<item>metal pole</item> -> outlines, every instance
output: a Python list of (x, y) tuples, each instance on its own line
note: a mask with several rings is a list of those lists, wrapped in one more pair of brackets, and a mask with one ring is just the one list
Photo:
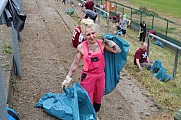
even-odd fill
[(140, 24), (142, 21), (142, 13), (140, 13)]
[(175, 59), (173, 72), (173, 78), (175, 81), (177, 68), (178, 58), (179, 50), (177, 48), (176, 50)]
[(4, 11), (5, 8), (8, 2), (8, 0), (0, 0), (0, 17)]
[(152, 29), (153, 31), (154, 23), (154, 16), (153, 14), (152, 21)]
[[(130, 20), (132, 21), (132, 8), (129, 9), (131, 9)], [(132, 22), (130, 23), (132, 24)]]
[(149, 57), (150, 45), (150, 36), (148, 34), (148, 44), (147, 49), (148, 55)]
[(16, 67), (17, 71), (17, 74), (20, 79), (21, 79), (22, 75), (22, 71), (20, 59), (20, 56), (18, 42), (17, 31), (14, 29), (13, 24), (14, 23), (10, 23), (12, 24), (11, 31), (12, 36), (11, 34), (12, 38), (12, 44), (14, 55), (13, 53), (15, 62), (17, 69)]
[(166, 38), (168, 34), (168, 20), (166, 18), (167, 23), (166, 30)]
[(181, 47), (166, 40), (155, 35), (151, 34), (148, 35), (151, 36), (161, 41), (162, 42), (166, 43), (167, 44), (168, 44), (174, 48), (175, 48), (181, 51)]
[(7, 115), (8, 117), (7, 110), (6, 100), (4, 88), (4, 84), (2, 72), (1, 61), (0, 62), (0, 120), (8, 120)]

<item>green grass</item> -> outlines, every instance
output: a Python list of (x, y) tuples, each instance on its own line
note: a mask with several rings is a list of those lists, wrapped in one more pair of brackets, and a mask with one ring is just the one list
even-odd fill
[(1, 51), (5, 54), (12, 54), (13, 52), (12, 46), (10, 45), (4, 45), (3, 47), (3, 51)]
[(152, 10), (164, 13), (167, 15), (170, 15), (176, 17), (181, 17), (181, 9), (180, 4), (181, 6), (181, 0), (130, 0), (130, 3), (135, 4), (137, 4), (139, 6), (144, 6), (148, 8), (148, 9), (152, 9)]
[[(131, 30), (128, 30), (129, 37), (126, 38), (126, 40), (129, 44), (130, 42), (130, 51), (128, 57), (127, 63), (124, 67), (128, 70), (132, 77), (139, 81), (140, 84), (146, 89), (150, 92), (151, 96), (152, 96), (166, 109), (172, 114), (180, 108), (181, 106), (181, 61), (178, 62), (177, 76), (176, 80), (171, 80), (167, 82), (161, 82), (151, 75), (149, 71), (146, 70), (141, 72), (138, 72), (138, 68), (135, 67), (135, 65), (133, 65), (133, 61), (135, 52), (140, 45), (140, 44), (137, 39), (136, 41), (137, 35), (137, 33)], [(153, 60), (161, 60), (163, 65), (167, 70), (167, 72), (171, 75), (172, 75), (174, 59), (175, 52), (167, 48), (161, 48), (151, 43), (150, 55), (150, 59)], [(180, 55), (179, 60), (181, 60), (181, 56)]]

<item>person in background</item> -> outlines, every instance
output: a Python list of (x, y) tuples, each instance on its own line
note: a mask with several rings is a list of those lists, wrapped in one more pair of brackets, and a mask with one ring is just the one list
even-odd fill
[(95, 23), (97, 16), (97, 14), (93, 11), (89, 9), (82, 9), (82, 10), (84, 13), (82, 18), (86, 18), (85, 19), (89, 18), (92, 19)]
[(146, 32), (146, 25), (145, 21), (142, 21), (140, 24), (140, 42), (143, 41), (141, 42), (145, 42)]
[(122, 13), (119, 17), (119, 21), (116, 23), (117, 31), (121, 31), (124, 36), (125, 38), (126, 36), (127, 25), (128, 26), (129, 26), (131, 22), (132, 21), (128, 19), (123, 17)]
[[(156, 31), (154, 30), (150, 30), (149, 29), (148, 34), (151, 34), (156, 35)], [(150, 40), (154, 39), (152, 38), (154, 37), (150, 37)]]
[(96, 31), (95, 24), (92, 24), (88, 25), (83, 25), (82, 28), (82, 32), (84, 36), (85, 40), (85, 41), (78, 45), (77, 50), (77, 52), (73, 62), (67, 75), (65, 80), (62, 83), (62, 88), (66, 88), (71, 81), (73, 75), (77, 69), (82, 58), (83, 60), (83, 66), (80, 79), (80, 83), (81, 85), (88, 93), (93, 106), (96, 112), (98, 112), (101, 106), (102, 100), (104, 94), (105, 84), (105, 76), (104, 67), (105, 69), (104, 50), (106, 50), (115, 53), (120, 53), (121, 51), (118, 45), (114, 42), (110, 40), (104, 39), (104, 41), (100, 40), (96, 38)]
[(147, 69), (150, 69), (154, 62), (155, 61), (150, 61), (148, 56), (147, 49), (148, 45), (147, 47), (147, 43), (143, 42), (142, 41), (141, 46), (136, 52), (134, 58), (134, 64), (138, 66), (139, 70), (141, 71), (143, 70), (142, 66), (143, 67)]
[(93, 0), (91, 0), (87, 1), (84, 5), (85, 9), (88, 9), (93, 11), (94, 9), (94, 4)]
[(122, 12), (123, 18), (126, 18), (127, 17), (126, 13)]

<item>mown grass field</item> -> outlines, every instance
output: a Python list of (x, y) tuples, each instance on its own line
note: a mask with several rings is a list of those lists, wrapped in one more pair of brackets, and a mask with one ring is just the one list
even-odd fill
[(180, 4), (181, 6), (181, 0), (129, 0), (130, 2), (130, 4), (135, 4), (139, 6), (144, 6), (150, 9), (152, 9), (156, 11), (164, 13), (164, 14), (173, 16), (177, 17), (181, 17), (181, 9)]

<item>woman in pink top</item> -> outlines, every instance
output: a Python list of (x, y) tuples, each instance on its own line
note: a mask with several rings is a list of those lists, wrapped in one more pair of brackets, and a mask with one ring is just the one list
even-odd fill
[(105, 82), (105, 76), (104, 69), (105, 65), (104, 58), (104, 49), (114, 53), (118, 53), (120, 52), (120, 48), (112, 41), (108, 40), (107, 39), (103, 41), (96, 38), (96, 34), (95, 25), (93, 24), (89, 25), (84, 25), (82, 28), (82, 32), (84, 36), (85, 40), (84, 42), (78, 45), (77, 49), (77, 53), (73, 62), (68, 73), (68, 74), (62, 84), (62, 87), (67, 87), (71, 80), (72, 80), (72, 76), (75, 72), (81, 59), (83, 58), (84, 65), (82, 70), (80, 83), (83, 88), (88, 92), (90, 98), (96, 112), (98, 112), (100, 108), (101, 104), (101, 100), (104, 94)]

